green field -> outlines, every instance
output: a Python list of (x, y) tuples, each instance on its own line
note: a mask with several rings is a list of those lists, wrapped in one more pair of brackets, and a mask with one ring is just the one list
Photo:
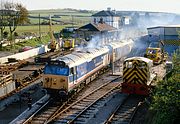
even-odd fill
[[(91, 20), (91, 15), (96, 12), (94, 11), (90, 11), (84, 12), (84, 11), (69, 9), (71, 10), (63, 9), (52, 9), (48, 10), (35, 10), (29, 11), (29, 14), (30, 16), (39, 17), (40, 14), (40, 17), (44, 17), (48, 18), (50, 14), (52, 18), (56, 20), (61, 21), (65, 23), (72, 23), (72, 22), (78, 25), (82, 25), (90, 22)], [(30, 20), (31, 24), (35, 24), (39, 23), (39, 19), (37, 18), (30, 18)], [(54, 15), (58, 15), (60, 17), (56, 18), (53, 18)], [(48, 20), (45, 19), (40, 19), (41, 22), (46, 21)]]
[[(39, 32), (39, 25), (33, 25), (31, 26), (18, 26), (16, 30), (16, 32), (20, 33), (21, 34), (22, 33), (29, 32), (38, 34)], [(63, 28), (69, 25), (52, 25), (52, 29), (53, 31), (58, 32)], [(40, 31), (41, 33), (45, 33), (49, 32), (49, 26), (47, 25), (40, 25)]]
[[(79, 27), (83, 25), (88, 24), (91, 20), (91, 16), (94, 12), (92, 11), (82, 12), (78, 10), (74, 10), (58, 9), (54, 9), (50, 10), (37, 10), (29, 11), (29, 16), (32, 16), (36, 18), (29, 18), (30, 20), (30, 24), (27, 25), (29, 26), (17, 26), (17, 29), (14, 31), (17, 32), (19, 36), (26, 34), (34, 34), (39, 35), (39, 31), (42, 34), (47, 34), (49, 31), (49, 25), (40, 25), (40, 30), (39, 27), (39, 15), (40, 13), (40, 17), (47, 17), (47, 19), (40, 19), (40, 24), (45, 21), (46, 22), (50, 21), (48, 20), (47, 20), (50, 14), (52, 18), (52, 20), (62, 21), (60, 22), (58, 22), (52, 21), (53, 25), (52, 24), (52, 29), (54, 32), (58, 32), (63, 28), (69, 26), (74, 26)], [(7, 28), (4, 30), (9, 32), (9, 27), (5, 27)], [(53, 18), (54, 15), (59, 15), (59, 17)]]
[[(57, 15), (61, 15), (60, 18), (52, 18), (52, 19), (64, 22), (66, 24), (61, 24), (57, 22), (55, 22), (51, 21), (56, 25), (52, 25), (52, 30), (56, 32), (58, 32), (63, 28), (68, 26), (72, 26), (72, 24), (73, 22), (73, 25), (79, 27), (88, 23), (91, 21), (91, 15), (96, 12), (92, 11), (82, 12), (78, 10), (60, 9), (52, 9), (48, 10), (35, 10), (29, 11), (29, 15), (32, 16), (38, 17), (40, 13), (40, 17), (48, 17), (50, 15), (52, 16)], [(39, 29), (39, 19), (37, 18), (29, 18), (31, 24), (28, 26), (18, 26), (16, 30), (17, 33), (19, 34), (28, 33), (32, 33), (39, 34), (39, 32), (44, 33), (50, 32), (49, 31), (49, 26), (47, 25), (40, 25), (40, 32)], [(49, 20), (44, 19), (40, 19), (40, 23), (42, 23), (44, 21), (48, 22)], [(8, 27), (6, 27), (6, 31), (10, 30), (8, 28)]]
[(79, 10), (75, 10), (63, 9), (50, 9), (48, 10), (33, 10), (29, 11), (30, 16), (31, 15), (36, 14), (40, 14), (44, 16), (47, 16), (56, 14), (57, 16), (57, 14), (66, 15), (77, 15), (86, 16), (90, 16), (96, 12), (97, 11), (93, 11), (83, 12)]

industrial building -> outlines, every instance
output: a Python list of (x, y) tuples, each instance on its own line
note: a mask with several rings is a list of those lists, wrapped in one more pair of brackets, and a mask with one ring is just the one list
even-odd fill
[(164, 45), (164, 50), (170, 55), (172, 55), (175, 50), (179, 48), (180, 48), (180, 36), (179, 38), (180, 32), (180, 25), (169, 25), (165, 26), (160, 26), (147, 28), (149, 37), (149, 42), (156, 42), (156, 43), (161, 41), (162, 45)]

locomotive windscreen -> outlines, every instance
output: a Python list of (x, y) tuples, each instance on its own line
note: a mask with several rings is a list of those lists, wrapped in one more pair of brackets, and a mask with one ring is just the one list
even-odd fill
[(63, 67), (64, 67), (66, 66), (65, 62), (56, 60), (54, 61), (50, 61), (49, 60), (48, 65), (57, 65)]
[(44, 70), (44, 74), (48, 74), (61, 75), (68, 76), (69, 74), (69, 68), (67, 67), (63, 67), (55, 65), (49, 65), (45, 67)]

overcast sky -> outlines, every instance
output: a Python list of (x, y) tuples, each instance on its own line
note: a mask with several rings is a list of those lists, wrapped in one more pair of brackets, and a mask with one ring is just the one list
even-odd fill
[[(168, 12), (179, 13), (180, 15), (180, 0), (7, 0), (9, 1), (20, 2), (27, 7), (28, 10), (44, 9), (48, 9), (67, 8), (83, 9), (94, 10), (104, 10), (108, 7), (111, 7), (112, 9), (121, 10), (133, 10), (144, 11), (163, 12)], [(4, 1), (6, 0), (2, 0), (0, 1)]]

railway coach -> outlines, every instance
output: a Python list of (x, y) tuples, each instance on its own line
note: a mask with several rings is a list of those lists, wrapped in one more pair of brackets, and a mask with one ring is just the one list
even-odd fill
[(153, 73), (152, 69), (153, 65), (153, 61), (147, 58), (141, 57), (133, 57), (125, 60), (123, 64), (123, 79), (122, 88), (122, 92), (130, 94), (148, 95), (152, 84), (153, 82), (156, 78), (156, 74)]

